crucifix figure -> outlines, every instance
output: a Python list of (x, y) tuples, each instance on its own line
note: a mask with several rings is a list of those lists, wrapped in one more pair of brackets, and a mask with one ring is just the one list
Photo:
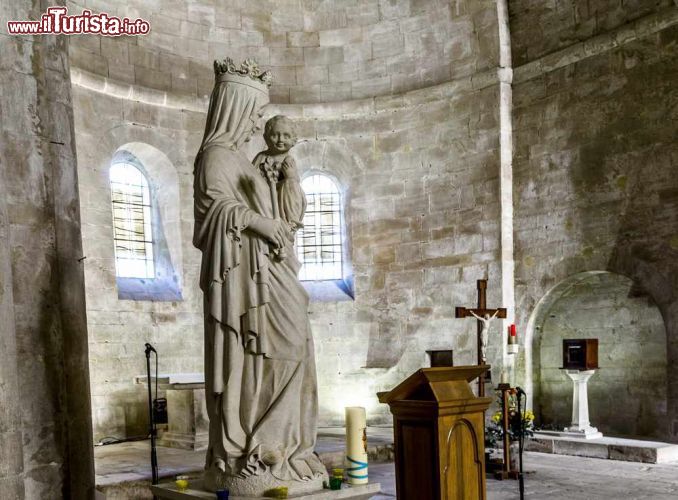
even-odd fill
[[(474, 316), (477, 320), (477, 338), (478, 360), (479, 365), (485, 364), (486, 358), (486, 350), (489, 326), (491, 321), (496, 318), (500, 318), (504, 319), (508, 316), (505, 308), (501, 308), (491, 309), (487, 308), (486, 297), (487, 279), (477, 280), (478, 302), (478, 308), (468, 309), (464, 307), (455, 307), (455, 318), (464, 318)], [(484, 396), (484, 377), (481, 376), (478, 381), (479, 387), (478, 396)]]
[(482, 317), (476, 314), (473, 310), (469, 310), (470, 314), (483, 324), (480, 333), (481, 343), (480, 360), (480, 364), (486, 364), (487, 359), (486, 354), (487, 347), (488, 341), (488, 332), (491, 321), (496, 318), (500, 310), (495, 310), (494, 314), (491, 317), (489, 313), (487, 313)]

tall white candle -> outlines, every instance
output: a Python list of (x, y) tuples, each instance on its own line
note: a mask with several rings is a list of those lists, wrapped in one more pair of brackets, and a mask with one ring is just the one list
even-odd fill
[(346, 425), (346, 464), (348, 480), (349, 484), (364, 484), (368, 483), (368, 467), (367, 448), (366, 425), (366, 413), (365, 408), (361, 407), (345, 407)]

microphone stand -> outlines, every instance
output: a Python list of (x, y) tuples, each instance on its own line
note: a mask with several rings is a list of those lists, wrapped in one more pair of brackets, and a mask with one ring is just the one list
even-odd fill
[(149, 343), (145, 343), (145, 351), (147, 370), (148, 399), (149, 407), (149, 422), (151, 442), (151, 456), (152, 484), (154, 485), (158, 484), (158, 469), (156, 445), (156, 427), (153, 408), (153, 402), (151, 386), (151, 377), (150, 360), (151, 352), (154, 352), (156, 357), (156, 397), (157, 395), (157, 360), (158, 362), (157, 352)]
[(523, 390), (518, 387), (517, 390), (517, 407), (518, 415), (520, 419), (519, 436), (519, 473), (518, 477), (519, 481), (519, 488), (520, 500), (524, 500), (524, 487), (523, 464), (524, 431), (524, 423), (521, 408), (521, 399), (525, 394)]

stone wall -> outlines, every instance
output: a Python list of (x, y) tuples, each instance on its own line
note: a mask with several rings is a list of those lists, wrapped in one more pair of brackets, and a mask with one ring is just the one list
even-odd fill
[[(453, 305), (474, 303), (476, 279), (489, 275), (491, 283), (498, 283), (498, 113), (496, 84), (474, 90), (470, 80), (371, 105), (369, 110), (360, 102), (351, 105), (357, 113), (348, 113), (346, 104), (325, 110), (324, 118), (308, 118), (315, 108), (306, 106), (277, 107), (268, 113), (286, 112), (298, 122), (301, 141), (295, 150), (301, 170), (323, 170), (337, 177), (342, 187), (351, 245), (350, 258), (355, 280), (355, 301), (313, 302), (310, 313), (316, 344), (321, 404), (321, 424), (341, 423), (346, 404), (366, 404), (371, 422), (385, 422), (388, 408), (376, 404), (375, 392), (389, 388), (412, 371), (426, 364), (426, 348), (455, 348), (455, 363), (471, 363), (475, 353), (474, 323), (453, 320)], [(192, 159), (200, 141), (205, 115), (122, 100), (76, 86), (74, 91), (80, 164), (86, 275), (88, 301), (95, 440), (108, 435), (127, 436), (145, 432), (145, 394), (131, 379), (145, 372), (143, 343), (149, 341), (159, 349), (161, 372), (193, 372), (202, 370), (202, 297), (198, 288), (199, 253), (191, 246), (192, 222)], [(183, 263), (183, 301), (170, 303), (119, 300), (116, 291), (109, 190), (107, 172), (116, 149), (133, 139), (163, 151), (177, 169), (180, 196)], [(264, 145), (260, 137), (247, 147), (250, 158)], [(500, 303), (499, 288), (490, 286), (489, 301)]]
[[(150, 19), (153, 31), (149, 37), (109, 39), (74, 38), (70, 59), (79, 68), (74, 79), (88, 287), (96, 438), (110, 433), (132, 435), (145, 431), (144, 393), (130, 381), (144, 372), (143, 343), (149, 340), (161, 348), (161, 371), (199, 371), (202, 367), (201, 298), (196, 286), (199, 255), (189, 242), (192, 229), (192, 161), (200, 141), (212, 79), (211, 58), (255, 56), (278, 76), (268, 114), (286, 113), (299, 123), (301, 144), (294, 150), (303, 171), (324, 170), (337, 178), (342, 189), (355, 290), (354, 300), (314, 301), (310, 311), (317, 349), (322, 424), (340, 423), (343, 405), (365, 404), (371, 423), (387, 421), (387, 409), (377, 405), (374, 395), (426, 363), (424, 349), (452, 347), (458, 364), (474, 361), (474, 322), (453, 319), (453, 306), (475, 303), (475, 279), (489, 277), (489, 305), (502, 305), (513, 276), (501, 276), (501, 259), (515, 241), (516, 319), (526, 347), (518, 357), (518, 382), (527, 384), (533, 375), (531, 318), (545, 296), (570, 276), (587, 271), (610, 271), (629, 277), (657, 303), (666, 324), (668, 367), (678, 366), (678, 301), (676, 297), (676, 149), (672, 137), (675, 97), (677, 8), (666, 1), (618, 5), (557, 3), (553, 8), (509, 1), (513, 56), (513, 109), (510, 100), (511, 66), (505, 36), (501, 97), (498, 82), (499, 49), (496, 2), (314, 1), (273, 3), (256, 2), (210, 3), (175, 1), (99, 5), (100, 10)], [(183, 302), (119, 301), (115, 288), (107, 170), (117, 149), (132, 141), (160, 150), (175, 168), (179, 194)], [(678, 373), (667, 387), (669, 421), (658, 435), (678, 437)], [(496, 366), (501, 360), (500, 345), (490, 342), (490, 362)], [(263, 145), (260, 139), (247, 146), (250, 158)], [(504, 159), (500, 188), (500, 137)], [(512, 218), (515, 231), (502, 235)], [(506, 115), (500, 126), (499, 101)]]
[[(498, 86), (495, 71), (477, 72), (497, 65), (496, 30), (479, 28), (497, 21), (494, 1), (445, 5), (434, 2), (302, 3), (305, 9), (299, 19), (289, 6), (290, 18), (284, 24), (280, 12), (262, 21), (259, 17), (268, 11), (243, 2), (241, 10), (229, 10), (240, 22), (227, 36), (247, 32), (250, 40), (263, 40), (267, 47), (246, 46), (234, 54), (235, 41), (226, 46), (202, 40), (213, 51), (190, 50), (196, 61), (186, 59), (187, 33), (162, 34), (169, 15), (181, 17), (181, 26), (196, 22), (205, 36), (219, 27), (214, 6), (206, 6), (206, 17), (198, 17), (198, 3), (175, 2), (170, 8), (127, 11), (130, 15), (157, 18), (151, 37), (96, 42), (84, 37), (74, 41), (70, 58), (80, 69), (74, 87), (78, 155), (80, 159), (85, 265), (88, 301), (95, 441), (109, 435), (123, 437), (144, 434), (146, 422), (145, 393), (131, 379), (146, 372), (142, 344), (152, 342), (160, 353), (160, 372), (202, 371), (202, 297), (198, 288), (199, 253), (192, 247), (192, 163), (202, 135), (207, 103), (201, 96), (212, 87), (211, 57), (257, 55), (283, 82), (286, 74), (307, 75), (307, 68), (318, 69), (314, 58), (286, 62), (290, 54), (355, 53), (357, 43), (369, 48), (369, 65), (403, 84), (382, 86), (381, 74), (356, 72), (357, 58), (327, 63), (319, 69), (341, 77), (341, 92), (333, 97), (304, 90), (307, 82), (294, 79), (302, 104), (285, 104), (280, 85), (273, 88), (273, 100), (280, 102), (267, 113), (286, 113), (299, 123), (300, 145), (294, 150), (303, 171), (322, 170), (334, 175), (341, 185), (350, 246), (347, 265), (353, 270), (354, 300), (313, 301), (311, 316), (317, 351), (322, 425), (342, 423), (344, 405), (366, 404), (371, 423), (388, 421), (388, 409), (376, 402), (375, 392), (389, 388), (427, 362), (425, 349), (454, 348), (456, 363), (471, 363), (475, 355), (475, 324), (453, 318), (453, 306), (474, 304), (476, 279), (490, 276), (489, 302), (501, 303), (499, 248)], [(116, 291), (108, 171), (116, 150), (129, 142), (142, 143), (163, 152), (176, 170), (180, 203), (182, 302), (121, 301)], [(142, 79), (154, 75), (153, 69), (165, 68), (157, 80), (127, 79), (113, 71), (116, 64), (100, 65), (93, 56), (103, 58), (112, 43)], [(185, 89), (166, 86), (188, 64), (192, 78), (203, 79), (203, 88), (193, 100), (184, 100)], [(403, 39), (403, 51), (387, 56), (372, 49), (388, 38), (375, 35), (382, 30)], [(250, 158), (264, 145), (260, 137), (247, 147)], [(314, 105), (313, 101), (357, 98), (369, 98)], [(436, 68), (436, 78), (425, 77), (429, 68)], [(339, 48), (344, 36), (357, 38)], [(142, 48), (148, 58), (132, 59)], [(172, 51), (160, 42), (172, 38)], [(150, 179), (162, 187), (165, 179)], [(393, 58), (389, 65), (379, 57)], [(368, 17), (359, 22), (357, 12)], [(423, 85), (428, 88), (403, 93)]]
[[(129, 101), (75, 86), (73, 91), (81, 199), (83, 246), (87, 258), (84, 262), (86, 279), (94, 435), (95, 441), (111, 436), (120, 438), (145, 435), (147, 431), (147, 408), (145, 386), (133, 384), (133, 377), (146, 374), (144, 344), (149, 341), (159, 351), (159, 371), (165, 373), (202, 371), (202, 296), (198, 287), (199, 253), (191, 244), (193, 229), (192, 184), (193, 157), (199, 146), (205, 119), (205, 114)], [(143, 163), (152, 190), (159, 193), (154, 200), (163, 216), (159, 221), (165, 234), (175, 270), (180, 272), (182, 301), (120, 300), (116, 285), (109, 170), (114, 156), (121, 149), (131, 152)]]
[[(678, 94), (674, 84), (678, 71), (678, 27), (674, 25), (657, 32), (635, 33), (641, 36), (617, 48), (603, 49), (597, 53), (573, 57), (572, 62), (556, 69), (547, 68), (526, 78), (518, 67), (514, 89), (514, 142), (516, 289), (519, 328), (531, 335), (528, 319), (542, 297), (568, 277), (584, 271), (611, 271), (633, 279), (639, 292), (648, 294), (658, 306), (664, 319), (667, 333), (669, 426), (660, 431), (665, 437), (678, 438), (678, 362), (678, 239), (676, 225), (678, 218), (678, 178), (675, 174), (678, 151), (675, 139), (675, 125)], [(675, 9), (667, 19), (676, 19)]]
[(583, 42), (650, 14), (668, 12), (667, 8), (673, 5), (673, 0), (635, 0), (630, 2), (622, 0), (561, 0), (555, 1), (509, 0), (513, 62), (518, 66), (579, 42)]
[(273, 67), (276, 79), (271, 95), (274, 103), (328, 102), (391, 94), (430, 86), (494, 67), (497, 52), (496, 7), (494, 1), (392, 0), (343, 0), (339, 2), (322, 0), (172, 0), (136, 0), (96, 1), (73, 0), (68, 3), (71, 12), (80, 12), (84, 7), (120, 16), (141, 17), (151, 22), (151, 34), (140, 37), (74, 37), (71, 52), (72, 64), (101, 76), (158, 90), (205, 96), (211, 92), (213, 81), (212, 63), (214, 59), (255, 57), (262, 65)]
[(588, 384), (590, 417), (592, 424), (606, 435), (625, 436), (664, 437), (666, 427), (666, 350), (667, 346), (664, 322), (658, 308), (648, 296), (638, 292), (630, 279), (609, 272), (585, 276), (568, 286), (543, 316), (538, 327), (540, 386), (540, 397), (536, 408), (541, 418), (541, 424), (559, 429), (570, 425), (572, 405), (572, 382), (563, 370), (562, 339), (597, 338), (599, 345), (599, 368)]
[[(0, 74), (3, 84), (0, 100), (1, 119), (0, 164), (0, 319), (2, 325), (0, 341), (0, 497), (21, 499), (52, 498), (89, 499), (92, 493), (94, 477), (91, 435), (87, 431), (91, 426), (84, 289), (75, 150), (66, 38), (52, 37), (39, 38), (7, 36), (4, 22), (0, 28)], [(2, 12), (12, 19), (27, 19), (36, 14), (33, 1), (2, 2)]]
[[(298, 162), (304, 170), (312, 168), (333, 172), (345, 189), (351, 244), (351, 256), (355, 282), (355, 300), (311, 305), (311, 319), (316, 342), (322, 422), (341, 424), (344, 405), (365, 404), (372, 422), (385, 421), (387, 409), (376, 404), (374, 393), (393, 387), (398, 381), (428, 363), (424, 350), (454, 348), (456, 364), (469, 364), (475, 360), (475, 323), (454, 319), (454, 305), (473, 305), (476, 293), (475, 280), (489, 276), (491, 284), (487, 300), (497, 305), (501, 300), (499, 284), (498, 89), (496, 84), (477, 90), (449, 86), (436, 90), (447, 94), (443, 100), (431, 92), (421, 92), (403, 106), (390, 102), (386, 107), (350, 118), (326, 118), (302, 121), (303, 136), (328, 143), (321, 163), (301, 147)], [(493, 361), (502, 358), (496, 343), (490, 353)]]

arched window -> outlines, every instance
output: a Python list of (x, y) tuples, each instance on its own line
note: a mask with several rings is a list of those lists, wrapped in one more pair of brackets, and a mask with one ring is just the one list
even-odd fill
[(343, 258), (341, 194), (336, 184), (330, 177), (320, 174), (313, 174), (303, 179), (301, 185), (307, 199), (307, 207), (304, 219), (304, 227), (297, 233), (297, 253), (302, 266), (298, 278), (303, 281), (318, 280), (338, 280), (343, 278)]
[(128, 163), (116, 163), (111, 166), (110, 173), (110, 183), (113, 217), (116, 276), (123, 278), (155, 278), (153, 233), (151, 223), (151, 198), (147, 179), (137, 167)]

